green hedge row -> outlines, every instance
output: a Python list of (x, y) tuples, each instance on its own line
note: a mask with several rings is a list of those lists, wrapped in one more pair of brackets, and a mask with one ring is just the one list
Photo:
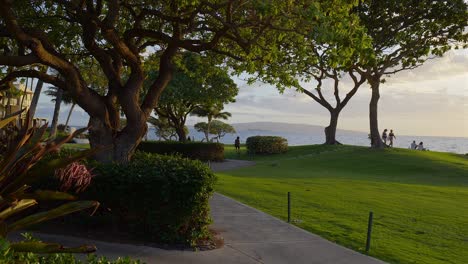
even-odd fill
[(138, 150), (150, 153), (169, 155), (180, 155), (183, 157), (205, 161), (220, 161), (224, 160), (224, 146), (219, 143), (188, 142), (164, 141), (142, 141), (138, 147)]
[[(94, 168), (93, 172), (96, 174), (87, 190), (79, 195), (80, 199), (98, 200), (101, 204), (99, 211), (92, 217), (82, 212), (64, 220), (73, 225), (80, 225), (86, 229), (103, 227), (107, 229), (111, 226), (117, 230), (127, 232), (133, 236), (157, 243), (195, 245), (197, 241), (210, 237), (208, 226), (211, 222), (209, 214), (209, 199), (212, 195), (216, 177), (208, 167), (202, 162), (174, 156), (166, 156), (141, 152), (137, 152), (130, 163), (124, 164), (97, 164), (90, 161), (87, 165)], [(57, 180), (48, 178), (35, 188), (59, 186)]]
[(254, 136), (247, 138), (246, 143), (248, 153), (253, 154), (274, 154), (287, 152), (288, 148), (288, 143), (286, 139), (278, 136)]

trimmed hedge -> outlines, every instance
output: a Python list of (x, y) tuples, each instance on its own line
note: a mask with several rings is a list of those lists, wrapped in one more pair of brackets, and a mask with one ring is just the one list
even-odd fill
[[(91, 217), (85, 213), (77, 213), (64, 220), (72, 225), (77, 225), (86, 229), (107, 229), (112, 228), (130, 234), (135, 237), (156, 243), (167, 244), (181, 244), (193, 246), (199, 241), (211, 237), (207, 226), (212, 222), (209, 213), (209, 199), (213, 194), (216, 177), (208, 167), (200, 161), (174, 156), (166, 156), (141, 152), (137, 152), (130, 163), (124, 164), (101, 164), (93, 162), (87, 162), (89, 167), (94, 168), (93, 173), (96, 174), (90, 186), (84, 192), (79, 194), (79, 198), (84, 200), (90, 199), (99, 201), (101, 205), (97, 213)], [(58, 186), (58, 180), (49, 176), (42, 181), (36, 188)]]
[(219, 143), (188, 142), (164, 141), (142, 141), (138, 147), (138, 150), (150, 153), (169, 155), (180, 155), (183, 157), (205, 161), (224, 161), (224, 146)]
[(283, 153), (287, 152), (288, 148), (288, 143), (286, 139), (282, 137), (276, 136), (254, 136), (247, 138), (246, 143), (248, 153), (253, 154), (274, 154)]

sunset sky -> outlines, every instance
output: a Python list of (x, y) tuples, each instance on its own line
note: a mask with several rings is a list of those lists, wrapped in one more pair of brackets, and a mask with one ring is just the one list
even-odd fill
[[(386, 83), (381, 86), (381, 97), (379, 105), (379, 129), (392, 128), (400, 135), (452, 136), (461, 137), (468, 137), (468, 50), (448, 52), (444, 57), (428, 61), (422, 67), (409, 71), (401, 72), (386, 78)], [(285, 122), (326, 126), (329, 118), (328, 112), (306, 95), (290, 89), (283, 94), (279, 94), (275, 87), (260, 83), (248, 86), (242, 78), (236, 78), (240, 91), (236, 102), (226, 106), (225, 110), (231, 112), (233, 117), (227, 122), (231, 123), (258, 122)], [(343, 111), (337, 127), (344, 129), (368, 132), (368, 104), (370, 97), (370, 90), (367, 84), (361, 88)], [(47, 96), (42, 94), (36, 115), (51, 120), (54, 105)], [(71, 124), (77, 126), (87, 125), (88, 115), (77, 107), (72, 117)], [(62, 106), (60, 121), (65, 121), (69, 106)], [(190, 116), (188, 123), (192, 124), (205, 120)], [(305, 84), (307, 88), (314, 84)]]

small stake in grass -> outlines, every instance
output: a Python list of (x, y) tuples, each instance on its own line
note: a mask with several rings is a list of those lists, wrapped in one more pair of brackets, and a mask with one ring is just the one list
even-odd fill
[(288, 223), (290, 223), (291, 219), (291, 198), (290, 193), (289, 191), (287, 195), (288, 199)]
[(370, 248), (371, 236), (372, 228), (373, 216), (373, 212), (371, 211), (369, 213), (368, 228), (367, 235), (366, 248), (366, 252), (368, 255)]

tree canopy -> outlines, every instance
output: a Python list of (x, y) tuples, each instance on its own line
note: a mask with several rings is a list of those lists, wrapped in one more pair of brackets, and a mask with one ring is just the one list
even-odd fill
[[(215, 135), (215, 137), (211, 139), (211, 140), (215, 139), (218, 141), (227, 134), (232, 134), (236, 133), (236, 130), (230, 125), (219, 120), (213, 120), (209, 126), (208, 123), (204, 122), (200, 122), (194, 125), (194, 127), (196, 131), (204, 133), (206, 135)], [(207, 141), (210, 141), (208, 138)]]
[(369, 114), (371, 138), (372, 145), (377, 148), (384, 147), (378, 128), (378, 103), (380, 96), (380, 83), (385, 81), (384, 76), (396, 73), (405, 70), (413, 69), (420, 66), (429, 59), (441, 56), (451, 48), (466, 48), (468, 43), (468, 33), (466, 29), (468, 25), (468, 4), (463, 0), (443, 0), (439, 1), (425, 0), (393, 0), (389, 1), (378, 0), (363, 1), (355, 10), (372, 41), (373, 59), (364, 63), (359, 63), (353, 67), (355, 71), (365, 77), (371, 86), (372, 94), (369, 106)]
[[(185, 141), (187, 134), (184, 128), (188, 116), (194, 109), (210, 105), (223, 105), (227, 103), (234, 102), (238, 91), (237, 86), (229, 76), (227, 68), (211, 64), (212, 60), (195, 54), (185, 53), (179, 65), (175, 69), (173, 78), (163, 93), (155, 110), (157, 116), (168, 120), (168, 124), (176, 130), (180, 141)], [(149, 82), (154, 79), (157, 72), (150, 74)]]
[[(67, 91), (90, 116), (90, 141), (92, 146), (113, 145), (113, 152), (102, 153), (100, 159), (127, 161), (146, 131), (146, 121), (155, 107), (164, 89), (172, 78), (174, 57), (183, 50), (197, 53), (212, 52), (223, 57), (228, 56), (238, 59), (250, 60), (262, 57), (263, 49), (254, 48), (264, 44), (267, 34), (270, 45), (276, 37), (269, 33), (277, 26), (284, 26), (289, 20), (286, 15), (307, 8), (319, 13), (319, 6), (309, 5), (307, 1), (292, 3), (288, 1), (229, 1), (221, 2), (212, 0), (200, 1), (135, 1), (131, 0), (83, 1), (52, 0), (46, 1), (0, 0), (0, 43), (3, 50), (0, 59), (0, 65), (5, 66), (0, 85), (20, 77), (34, 77)], [(96, 93), (85, 79), (85, 59), (100, 67), (96, 73), (105, 76), (108, 90), (103, 94)], [(139, 99), (145, 77), (144, 62), (149, 53), (154, 53), (159, 74), (149, 86), (147, 93)], [(55, 76), (38, 70), (36, 66), (47, 66), (61, 75)], [(120, 110), (126, 116), (128, 123), (121, 131), (119, 126)]]

